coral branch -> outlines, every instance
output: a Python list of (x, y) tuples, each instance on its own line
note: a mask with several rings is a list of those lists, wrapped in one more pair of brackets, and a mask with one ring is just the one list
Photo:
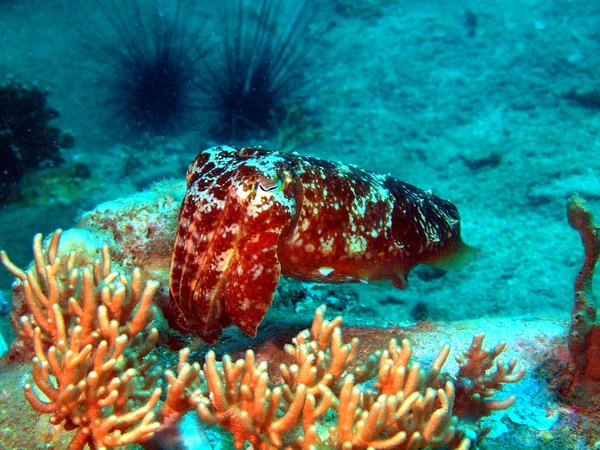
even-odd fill
[(167, 424), (173, 424), (179, 420), (185, 413), (197, 407), (198, 401), (193, 394), (200, 388), (198, 379), (201, 372), (199, 363), (196, 362), (192, 364), (187, 362), (190, 353), (189, 348), (185, 348), (180, 351), (180, 357), (177, 369), (178, 373), (176, 374), (169, 370), (164, 373), (168, 384), (167, 395), (166, 399), (160, 410), (160, 414), (161, 422)]
[[(470, 447), (470, 440), (457, 431), (457, 419), (453, 414), (455, 391), (452, 383), (448, 381), (443, 389), (432, 388), (449, 353), (449, 348), (445, 345), (429, 373), (422, 370), (419, 365), (411, 362), (412, 350), (409, 342), (405, 340), (400, 347), (394, 339), (389, 344), (388, 349), (370, 356), (364, 366), (352, 368), (359, 344), (356, 338), (344, 345), (340, 317), (330, 322), (324, 319), (325, 306), (317, 309), (311, 330), (304, 330), (297, 335), (293, 344), (285, 347), (286, 352), (294, 358), (295, 364), (279, 366), (284, 384), (277, 386), (271, 384), (266, 364), (256, 365), (253, 351), (248, 350), (244, 359), (233, 363), (227, 355), (219, 366), (213, 351), (209, 352), (203, 368), (207, 389), (198, 394), (198, 413), (206, 423), (217, 423), (232, 432), (236, 449), (241, 449), (247, 440), (259, 449), (291, 448), (414, 449), (449, 445), (464, 450)], [(369, 387), (362, 383), (378, 376), (379, 380)]]
[(5, 267), (19, 278), (30, 313), (21, 318), (21, 338), (29, 342), (35, 353), (33, 360), (33, 385), (25, 385), (25, 396), (33, 408), (40, 412), (53, 414), (50, 420), (53, 424), (65, 423), (66, 428), (79, 428), (69, 448), (83, 448), (87, 445), (98, 450), (133, 443), (138, 443), (150, 438), (161, 425), (155, 419), (153, 410), (159, 401), (161, 389), (153, 386), (156, 376), (149, 371), (156, 361), (149, 353), (156, 343), (159, 332), (150, 326), (153, 318), (152, 299), (158, 287), (158, 282), (148, 281), (141, 291), (141, 274), (136, 268), (131, 277), (111, 271), (110, 255), (107, 248), (103, 249), (101, 260), (95, 261), (93, 267), (76, 267), (73, 253), (64, 261), (57, 255), (62, 230), (57, 230), (43, 251), (42, 236), (38, 234), (34, 240), (34, 264), (27, 272), (17, 268), (3, 252), (1, 259)]
[[(483, 343), (486, 333), (481, 333), (473, 337), (470, 348), (456, 357), (459, 367), (458, 378), (456, 382), (457, 396), (461, 401), (456, 403), (455, 412), (458, 416), (467, 416), (478, 418), (488, 415), (493, 411), (509, 408), (517, 398), (511, 396), (503, 400), (491, 400), (499, 390), (503, 390), (503, 383), (515, 383), (521, 380), (526, 374), (524, 369), (516, 370), (517, 360), (513, 358), (507, 365), (497, 359), (507, 346), (503, 340), (491, 350), (484, 350)], [(495, 365), (497, 370), (489, 372)]]

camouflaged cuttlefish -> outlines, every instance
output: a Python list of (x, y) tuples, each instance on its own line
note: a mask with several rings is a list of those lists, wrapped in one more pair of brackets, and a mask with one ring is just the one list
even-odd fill
[(208, 342), (216, 341), (225, 325), (235, 324), (248, 335), (254, 335), (272, 301), (281, 274), (304, 280), (332, 283), (389, 280), (397, 287), (404, 289), (408, 272), (415, 266), (422, 263), (446, 269), (462, 266), (471, 259), (476, 251), (462, 242), (460, 231), (460, 217), (454, 205), (414, 186), (385, 175), (376, 174), (359, 168), (310, 157), (256, 148), (237, 148), (218, 146), (200, 153), (187, 172), (187, 190), (181, 210), (171, 269), (169, 319), (172, 325), (200, 336)]

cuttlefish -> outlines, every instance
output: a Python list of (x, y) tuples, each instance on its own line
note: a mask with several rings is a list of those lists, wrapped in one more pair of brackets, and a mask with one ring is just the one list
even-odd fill
[(453, 204), (421, 189), (387, 175), (378, 174), (352, 166), (306, 156), (255, 148), (238, 148), (219, 146), (204, 151), (197, 156), (187, 171), (187, 190), (182, 204), (170, 275), (170, 298), (167, 316), (172, 327), (198, 335), (208, 342), (214, 342), (226, 326), (233, 324), (253, 337), (273, 299), (276, 287), (281, 275), (312, 281), (330, 283), (374, 282), (388, 279), (397, 288), (405, 288), (409, 271), (418, 264), (426, 264), (447, 270), (464, 266), (473, 258), (477, 250), (465, 244), (461, 239), (459, 213)]

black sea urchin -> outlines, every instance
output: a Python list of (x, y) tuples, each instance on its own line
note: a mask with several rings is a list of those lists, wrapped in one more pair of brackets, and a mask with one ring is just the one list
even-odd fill
[(215, 137), (230, 139), (246, 138), (247, 133), (270, 129), (284, 115), (286, 105), (292, 102), (302, 88), (306, 86), (308, 78), (304, 72), (306, 58), (312, 41), (304, 35), (315, 12), (308, 0), (223, 0), (222, 9), (221, 51), (205, 61), (205, 71), (199, 88), (207, 95), (209, 109), (217, 114), (211, 128)]
[(101, 81), (107, 89), (109, 103), (116, 108), (116, 115), (132, 130), (159, 134), (172, 131), (185, 123), (188, 113), (194, 109), (195, 78), (199, 62), (206, 52), (203, 46), (203, 36), (199, 25), (191, 25), (199, 22), (194, 0), (183, 0), (143, 2), (139, 0), (97, 0), (103, 20), (92, 23), (91, 28), (81, 29), (85, 44), (104, 66), (100, 69)]

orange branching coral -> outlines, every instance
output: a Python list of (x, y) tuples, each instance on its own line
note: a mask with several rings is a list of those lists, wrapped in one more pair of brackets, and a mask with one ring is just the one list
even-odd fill
[(29, 270), (23, 271), (10, 262), (5, 253), (1, 254), (2, 263), (20, 280), (30, 313), (21, 318), (21, 336), (33, 345), (35, 356), (33, 360), (33, 378), (36, 388), (29, 384), (25, 385), (25, 395), (30, 404), (38, 411), (52, 414), (51, 420), (53, 424), (63, 423), (66, 429), (77, 428), (77, 432), (70, 445), (70, 449), (82, 449), (87, 443), (91, 448), (102, 449), (142, 441), (149, 438), (160, 426), (152, 411), (160, 399), (161, 389), (154, 387), (159, 374), (155, 358), (148, 355), (156, 343), (158, 331), (150, 326), (153, 319), (152, 300), (158, 287), (157, 281), (147, 281), (143, 287), (139, 269), (134, 269), (130, 277), (112, 270), (108, 249), (103, 247), (102, 258), (95, 261), (92, 267), (77, 267), (74, 251), (64, 262), (57, 254), (61, 233), (59, 229), (52, 237), (45, 251), (42, 250), (42, 235), (37, 235), (34, 240), (34, 264)]
[(160, 408), (159, 417), (164, 426), (173, 426), (184, 414), (193, 409), (198, 405), (200, 395), (200, 377), (201, 371), (200, 364), (196, 362), (191, 364), (187, 362), (190, 352), (189, 348), (183, 348), (179, 354), (179, 362), (177, 368), (177, 374), (170, 370), (165, 370), (165, 376), (168, 385), (166, 399)]
[[(165, 371), (168, 388), (162, 405), (157, 380), (161, 371), (151, 353), (159, 335), (152, 325), (154, 313), (152, 303), (159, 284), (154, 281), (142, 282), (140, 270), (134, 268), (130, 277), (112, 269), (109, 251), (104, 247), (99, 258), (93, 262), (73, 252), (63, 259), (58, 255), (61, 233), (58, 229), (43, 250), (41, 234), (34, 238), (34, 262), (27, 272), (15, 266), (2, 251), (0, 260), (16, 277), (28, 311), (21, 319), (19, 334), (26, 345), (33, 347), (33, 385), (25, 385), (25, 397), (37, 411), (52, 414), (50, 422), (78, 430), (69, 447), (73, 450), (85, 448), (104, 449), (134, 443), (143, 444), (158, 432), (168, 433), (177, 429), (173, 425), (188, 411), (195, 409), (205, 422), (219, 424), (233, 434), (235, 449), (242, 449), (248, 441), (258, 450), (289, 449), (329, 449), (352, 450), (450, 448), (467, 450), (472, 443), (458, 427), (456, 402), (485, 412), (510, 406), (515, 398), (500, 402), (489, 400), (502, 383), (518, 381), (524, 375), (522, 371), (515, 372), (516, 360), (506, 365), (497, 362), (495, 373), (486, 374), (504, 347), (503, 342), (491, 351), (482, 350), (483, 335), (474, 336), (472, 347), (459, 357), (461, 397), (452, 382), (445, 382), (440, 372), (449, 354), (449, 346), (444, 346), (428, 371), (413, 361), (410, 342), (391, 340), (386, 349), (373, 353), (359, 365), (357, 357), (360, 342), (357, 338), (344, 342), (341, 329), (342, 317), (326, 321), (324, 305), (317, 309), (311, 329), (302, 331), (284, 349), (295, 362), (280, 365), (281, 385), (271, 383), (266, 362), (257, 363), (253, 350), (248, 350), (244, 358), (235, 362), (227, 354), (219, 364), (213, 351), (208, 352), (202, 371), (199, 363), (188, 363), (189, 349), (181, 350), (177, 373)], [(470, 379), (471, 390), (461, 383)]]
[[(324, 319), (325, 306), (317, 309), (311, 330), (302, 331), (285, 350), (295, 358), (295, 364), (279, 366), (284, 384), (273, 386), (270, 382), (266, 363), (257, 364), (253, 352), (248, 350), (244, 358), (235, 362), (226, 354), (220, 366), (213, 351), (208, 353), (203, 369), (207, 390), (197, 396), (199, 416), (208, 423), (217, 423), (232, 432), (236, 449), (241, 449), (247, 440), (259, 449), (404, 449), (435, 448), (450, 444), (452, 448), (467, 450), (471, 444), (469, 438), (461, 438), (457, 428), (457, 419), (453, 416), (454, 386), (450, 381), (442, 388), (434, 389), (441, 368), (448, 356), (449, 348), (444, 347), (428, 372), (411, 362), (412, 350), (407, 340), (400, 345), (392, 339), (387, 349), (370, 356), (363, 365), (353, 366), (359, 343), (357, 338), (343, 345), (340, 316), (331, 322)], [(368, 386), (375, 376), (378, 380)]]
[[(497, 359), (507, 346), (503, 340), (492, 350), (483, 349), (484, 332), (474, 336), (470, 348), (455, 358), (460, 366), (456, 383), (457, 391), (457, 397), (461, 400), (456, 402), (455, 411), (457, 415), (478, 418), (488, 415), (493, 411), (506, 409), (514, 404), (516, 397), (510, 396), (503, 400), (492, 400), (498, 390), (502, 389), (504, 383), (514, 383), (520, 381), (526, 374), (525, 369), (516, 370), (517, 360), (513, 358), (506, 364)], [(489, 372), (495, 365), (495, 371)]]

